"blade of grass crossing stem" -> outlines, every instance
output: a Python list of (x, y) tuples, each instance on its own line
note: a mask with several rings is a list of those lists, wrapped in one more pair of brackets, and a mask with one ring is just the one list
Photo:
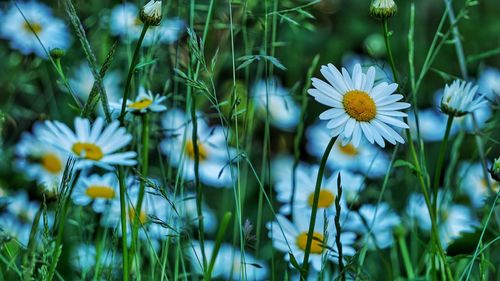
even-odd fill
[(232, 216), (232, 212), (226, 212), (221, 222), (221, 225), (217, 234), (214, 247), (210, 261), (208, 267), (208, 269), (205, 274), (204, 280), (207, 281), (211, 280), (211, 276), (215, 263), (217, 256), (228, 227), (230, 221)]

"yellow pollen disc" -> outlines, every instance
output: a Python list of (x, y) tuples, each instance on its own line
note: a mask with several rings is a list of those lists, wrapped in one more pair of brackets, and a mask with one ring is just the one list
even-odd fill
[(351, 155), (349, 156), (354, 156), (358, 154), (358, 150), (351, 144), (350, 143), (344, 146), (341, 143), (339, 146), (339, 150), (344, 154)]
[(93, 199), (101, 198), (106, 199), (111, 199), (115, 197), (115, 193), (112, 187), (106, 186), (93, 185), (88, 187), (87, 186), (86, 192), (85, 190), (86, 195)]
[[(190, 140), (189, 139), (186, 143), (185, 150), (187, 154), (191, 159), (195, 159), (194, 148), (193, 142)], [(199, 160), (201, 161), (206, 160), (207, 156), (208, 158), (207, 152), (203, 145), (199, 144), (198, 143)]]
[[(321, 189), (319, 195), (318, 208), (325, 208), (330, 207), (333, 203), (335, 199), (335, 195), (330, 192), (330, 191), (325, 189)], [(309, 195), (308, 200), (309, 205), (311, 206), (313, 205), (314, 197), (314, 192)]]
[[(42, 26), (40, 24), (31, 22), (29, 24), (25, 21), (23, 25), (23, 27), (26, 31), (31, 33), (34, 32), (35, 34), (39, 34), (42, 30)], [(30, 27), (31, 25), (31, 29)]]
[(86, 159), (93, 160), (97, 161), (103, 158), (104, 155), (100, 147), (96, 145), (91, 143), (87, 143), (77, 142), (72, 147), (72, 151), (76, 154)]
[[(139, 221), (142, 223), (140, 224), (144, 224), (148, 221), (148, 217), (146, 213), (142, 210), (139, 216)], [(129, 218), (131, 222), (134, 222), (135, 218), (136, 212), (134, 208), (130, 207), (129, 210)]]
[(128, 107), (131, 108), (138, 110), (141, 110), (146, 108), (152, 104), (153, 102), (152, 100), (148, 99), (143, 99), (136, 102), (129, 104)]
[[(324, 239), (323, 235), (317, 232), (313, 232), (313, 236), (310, 253), (317, 254), (321, 254), (324, 248), (323, 243)], [(304, 250), (306, 249), (308, 233), (307, 232), (303, 232), (297, 237), (296, 241), (296, 245), (301, 249)]]
[(376, 114), (376, 105), (373, 99), (364, 91), (353, 90), (346, 93), (343, 97), (343, 101), (342, 101), (344, 108), (350, 117), (351, 117), (358, 121), (367, 122), (375, 118)]
[(55, 174), (59, 173), (62, 169), (62, 165), (61, 161), (57, 155), (52, 153), (47, 153), (41, 157), (41, 163), (44, 169), (50, 173)]
[[(491, 192), (496, 193), (500, 187), (500, 183), (499, 185), (498, 182), (495, 181), (490, 179), (491, 189), (492, 189)], [(488, 182), (484, 179), (481, 179), (481, 188), (484, 192), (485, 191), (489, 190), (488, 186)]]

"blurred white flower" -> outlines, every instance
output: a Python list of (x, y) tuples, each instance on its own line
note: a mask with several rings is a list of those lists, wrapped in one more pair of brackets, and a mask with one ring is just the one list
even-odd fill
[[(175, 212), (172, 211), (172, 207), (168, 201), (164, 198), (154, 189), (146, 184), (145, 191), (140, 213), (137, 214), (136, 204), (138, 199), (140, 186), (139, 178), (129, 177), (126, 181), (127, 196), (126, 194), (127, 205), (126, 209), (127, 215), (127, 228), (126, 230), (128, 243), (131, 243), (133, 225), (137, 216), (140, 224), (138, 228), (138, 238), (147, 242), (151, 246), (156, 249), (160, 246), (159, 241), (164, 239), (173, 234), (172, 229), (178, 229), (177, 221), (175, 218)], [(108, 211), (104, 212), (101, 221), (101, 225), (112, 228), (116, 228), (118, 235), (122, 235), (120, 218), (121, 218), (120, 200), (113, 200), (111, 206)], [(148, 179), (154, 183), (154, 180)]]
[(41, 136), (49, 129), (41, 123), (36, 123), (33, 127), (33, 133), (24, 132), (21, 136), (21, 139), (16, 146), (15, 150), (17, 158), (15, 164), (18, 170), (26, 174), (30, 179), (34, 180), (50, 193), (56, 193), (60, 184), (68, 157), (68, 153), (59, 150), (51, 146), (47, 146), (44, 142), (41, 141)]
[[(93, 86), (95, 80), (93, 76), (90, 68), (86, 62), (82, 62), (76, 69), (73, 74), (69, 79), (69, 83), (71, 87), (74, 91), (78, 98), (85, 102), (88, 98)], [(108, 71), (104, 77), (103, 82), (104, 87), (106, 91), (108, 102), (116, 101), (120, 98), (122, 93), (119, 86), (121, 81), (121, 78), (119, 73), (115, 71)]]
[[(479, 226), (479, 222), (474, 218), (471, 209), (463, 205), (452, 204), (450, 196), (446, 196), (441, 190), (438, 194), (438, 206), (439, 214), (437, 220), (437, 225), (439, 229), (439, 234), (441, 242), (446, 247), (450, 242), (459, 237), (461, 232), (470, 232), (474, 230), (474, 227)], [(411, 219), (415, 219), (422, 230), (431, 231), (432, 226), (430, 216), (425, 201), (424, 196), (421, 194), (412, 193), (409, 198), (406, 213)]]
[[(305, 163), (300, 163), (296, 171), (296, 183), (293, 207), (300, 213), (305, 210), (310, 211), (312, 207), (316, 181), (319, 169), (319, 165), (309, 165)], [(335, 200), (337, 196), (337, 181), (339, 173), (335, 172), (329, 177), (324, 176), (321, 187), (318, 206), (319, 210), (326, 210), (328, 215), (333, 215), (336, 213), (335, 208)], [(354, 175), (346, 171), (342, 171), (341, 176), (343, 191), (348, 191), (341, 197), (341, 201), (342, 214), (346, 214), (346, 197), (353, 198), (353, 193), (364, 188), (364, 184), (363, 177)], [(290, 178), (284, 178), (277, 180), (275, 187), (277, 194), (277, 200), (283, 204), (279, 211), (284, 214), (290, 214), (292, 206), (290, 204), (293, 188), (291, 175)]]
[(85, 206), (92, 203), (92, 208), (95, 212), (100, 213), (104, 212), (106, 208), (110, 205), (112, 200), (118, 199), (119, 195), (119, 188), (118, 179), (115, 173), (108, 173), (101, 176), (97, 174), (88, 175), (84, 175), (80, 177), (74, 189), (72, 196), (73, 202), (77, 205)]
[[(384, 176), (390, 163), (389, 157), (380, 149), (376, 146), (364, 141), (357, 147), (351, 144), (342, 145), (341, 141), (337, 140), (334, 145), (327, 162), (328, 167), (332, 170), (342, 169), (361, 173), (371, 178), (378, 178)], [(331, 138), (330, 131), (323, 120), (310, 126), (306, 131), (306, 136), (307, 140), (306, 149), (310, 154), (318, 159), (322, 157), (327, 145)]]
[(19, 50), (22, 54), (27, 55), (33, 53), (42, 58), (47, 58), (47, 52), (55, 48), (66, 49), (70, 46), (71, 38), (68, 29), (63, 21), (53, 16), (51, 8), (45, 4), (34, 1), (30, 1), (24, 2), (16, 1), (19, 10), (13, 2), (7, 12), (0, 21), (0, 37), (9, 40), (11, 48)]
[[(285, 253), (285, 260), (290, 262), (290, 253), (293, 254), (298, 263), (302, 263), (307, 242), (310, 217), (310, 212), (305, 212), (295, 216), (293, 222), (278, 214), (275, 221), (269, 222), (266, 226), (269, 231), (268, 236), (273, 241), (273, 245), (276, 249)], [(337, 246), (335, 242), (336, 231), (333, 220), (333, 216), (328, 217), (332, 219), (325, 226), (324, 216), (324, 212), (319, 212), (314, 229), (313, 237), (310, 254), (308, 262), (312, 264), (312, 270), (321, 271), (323, 257), (337, 264), (338, 260)], [(343, 256), (347, 257), (354, 255), (356, 251), (353, 247), (356, 237), (355, 233), (343, 230), (340, 237), (342, 245)]]
[[(268, 107), (269, 109), (269, 118), (272, 125), (280, 129), (287, 131), (293, 131), (296, 127), (300, 120), (301, 110), (300, 106), (293, 99), (288, 90), (281, 86), (281, 85), (277, 79), (273, 78), (266, 81), (264, 80), (259, 80), (253, 85), (252, 94), (259, 111), (264, 118)], [(269, 106), (267, 106), (268, 102)]]
[[(110, 20), (110, 30), (113, 35), (121, 37), (124, 41), (128, 43), (131, 41), (139, 39), (143, 26), (143, 24), (139, 17), (139, 9), (135, 4), (129, 3), (123, 3), (125, 4), (120, 4), (114, 7), (111, 13)], [(170, 44), (178, 40), (185, 30), (185, 22), (177, 17), (172, 19), (162, 19), (160, 26), (151, 26), (146, 33), (142, 46), (149, 46), (156, 42), (166, 44)]]
[(497, 103), (500, 103), (500, 70), (496, 68), (489, 67), (482, 71), (478, 81), (479, 91), (480, 94), (485, 94), (491, 100), (496, 100)]
[(115, 121), (105, 126), (104, 118), (98, 117), (92, 126), (88, 119), (77, 117), (74, 122), (75, 128), (75, 133), (66, 125), (57, 121), (45, 121), (45, 125), (48, 129), (41, 134), (40, 139), (47, 143), (64, 151), (79, 159), (77, 166), (79, 169), (96, 165), (106, 169), (112, 169), (112, 165), (119, 165), (132, 166), (136, 164), (136, 151), (116, 152), (131, 142), (132, 136), (126, 132), (125, 128), (119, 127), (119, 122)]
[[(426, 109), (418, 110), (419, 130), (421, 138), (425, 141), (430, 142), (434, 142), (443, 140), (445, 132), (447, 120), (447, 116), (444, 114), (432, 108), (428, 108)], [(413, 112), (410, 112), (408, 118), (409, 125), (412, 132), (414, 138), (418, 137), (417, 136), (417, 129), (415, 115)], [(450, 132), (450, 136), (456, 134), (458, 127), (452, 125), (452, 128)]]
[(328, 83), (316, 78), (312, 79), (313, 88), (308, 90), (309, 94), (314, 97), (316, 101), (331, 108), (320, 114), (319, 119), (328, 121), (327, 128), (331, 130), (332, 137), (338, 136), (344, 146), (349, 142), (357, 148), (364, 138), (371, 143), (375, 142), (382, 147), (386, 146), (384, 139), (393, 144), (397, 142), (404, 143), (403, 138), (391, 127), (409, 128), (400, 118), (408, 115), (400, 111), (411, 106), (407, 103), (398, 101), (404, 98), (401, 94), (393, 94), (397, 89), (398, 85), (394, 83), (390, 84), (384, 82), (374, 85), (375, 77), (375, 67), (370, 67), (366, 74), (362, 72), (361, 65), (356, 64), (351, 76), (344, 67), (341, 73), (334, 65), (321, 66), (321, 72), (326, 79)]
[[(209, 127), (202, 117), (198, 114), (197, 123), (198, 123), (197, 132), (198, 138), (197, 143), (199, 154), (199, 172), (201, 183), (215, 187), (230, 187), (232, 182), (232, 177), (237, 172), (230, 163), (231, 159), (236, 156), (236, 152), (234, 148), (230, 147), (226, 140), (227, 128), (220, 126)], [(163, 117), (162, 124), (166, 135), (160, 146), (161, 150), (168, 158), (171, 165), (177, 168), (185, 180), (194, 180), (194, 166), (195, 162), (194, 145), (192, 139), (192, 124), (188, 114), (178, 109), (169, 109)]]
[[(153, 95), (151, 91), (145, 89), (142, 85), (139, 89), (138, 94), (134, 101), (127, 100), (126, 105), (126, 111), (131, 112), (138, 112), (142, 113), (151, 112), (161, 112), (166, 110), (166, 106), (162, 104), (167, 98), (164, 96), (160, 96), (159, 94)], [(118, 102), (110, 103), (110, 107), (118, 112), (122, 111), (121, 110), (123, 99), (120, 99)]]
[(487, 104), (487, 100), (484, 98), (484, 94), (476, 98), (476, 93), (478, 89), (478, 86), (474, 86), (472, 82), (468, 82), (459, 80), (454, 80), (451, 85), (446, 85), (444, 91), (441, 101), (440, 107), (443, 112), (449, 115), (460, 116), (470, 113)]
[[(245, 251), (243, 260), (241, 251), (226, 243), (222, 243), (216, 258), (212, 274), (212, 278), (220, 278), (224, 280), (251, 280), (260, 281), (268, 280), (267, 277), (269, 269), (263, 261), (257, 259), (252, 255), (246, 252)], [(201, 247), (200, 243), (197, 241), (193, 241), (188, 245), (187, 254), (190, 260), (191, 266), (198, 275), (203, 275)], [(214, 251), (215, 241), (206, 240), (204, 243), (205, 247), (205, 254), (209, 260)], [(241, 277), (245, 275), (245, 279)]]
[[(371, 204), (362, 205), (358, 212), (359, 218), (351, 225), (354, 225), (353, 229), (357, 232), (365, 235), (364, 243), (367, 243), (369, 249), (373, 249), (377, 248), (384, 249), (392, 245), (393, 241), (393, 231), (394, 227), (400, 224), (400, 218), (390, 207), (387, 203), (383, 202), (378, 205), (378, 210), (376, 205), (369, 205)], [(371, 228), (371, 235), (370, 233)]]
[[(482, 166), (480, 162), (473, 163), (465, 161), (460, 163), (458, 173), (458, 181), (460, 189), (468, 196), (472, 204), (475, 208), (479, 208), (483, 206), (488, 195), (495, 195), (500, 188), (500, 184), (491, 177), (490, 173), (487, 173), (487, 179), (485, 178)], [(490, 184), (492, 189), (491, 191), (488, 187), (488, 180)]]
[[(17, 240), (22, 246), (27, 246), (29, 241), (32, 226), (40, 205), (38, 202), (30, 201), (26, 192), (27, 191), (21, 191), (14, 195), (2, 198), (3, 202), (1, 202), (6, 204), (4, 212), (0, 215), (0, 233), (7, 235)], [(47, 218), (47, 224), (50, 228), (53, 222), (53, 214), (48, 212), (45, 215), (41, 214), (38, 226), (40, 230), (44, 228), (45, 222), (45, 218)], [(40, 238), (40, 231), (34, 241), (36, 243)]]
[[(93, 272), (95, 266), (98, 260), (101, 267), (110, 268), (117, 264), (120, 264), (122, 258), (121, 254), (109, 248), (101, 249), (100, 255), (97, 255), (96, 247), (92, 244), (86, 244), (82, 243), (75, 248), (71, 253), (71, 258), (70, 260), (73, 267), (77, 270), (81, 272)], [(95, 259), (99, 258), (99, 260)]]
[[(196, 202), (196, 196), (194, 193), (190, 193), (183, 196), (178, 196), (175, 203), (175, 206), (180, 215), (184, 217), (184, 218), (191, 226), (198, 227), (198, 218)], [(205, 231), (208, 233), (214, 233), (217, 229), (217, 218), (215, 212), (208, 206), (202, 201), (202, 212)]]

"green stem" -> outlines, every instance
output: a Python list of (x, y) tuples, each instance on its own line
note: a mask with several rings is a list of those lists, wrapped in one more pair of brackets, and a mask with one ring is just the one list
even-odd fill
[(335, 199), (335, 203), (336, 211), (334, 220), (335, 222), (336, 232), (336, 236), (335, 236), (338, 254), (338, 262), (339, 266), (340, 278), (341, 281), (345, 281), (346, 279), (346, 273), (344, 270), (343, 257), (341, 239), (341, 229), (340, 218), (341, 210), (340, 201), (342, 194), (341, 176), (340, 172), (339, 172), (337, 180), (337, 195)]
[(144, 24), (143, 28), (135, 49), (130, 66), (128, 73), (124, 91), (120, 115), (118, 119), (119, 119), (121, 125), (123, 125), (126, 112), (126, 103), (129, 96), (130, 90), (130, 86), (133, 76), (139, 55), (140, 49), (146, 33), (150, 25)]
[(126, 187), (125, 182), (125, 177), (124, 170), (121, 165), (118, 170), (120, 201), (121, 225), (122, 245), (122, 252), (123, 260), (122, 258), (123, 274), (123, 281), (129, 281), (129, 271), (128, 256), (127, 233), (127, 220), (126, 216), (127, 216), (126, 204), (125, 191)]
[(311, 248), (315, 225), (321, 187), (324, 172), (327, 160), (335, 142), (336, 138), (332, 138), (328, 144), (323, 155), (318, 172), (315, 188), (311, 215), (308, 232), (306, 245), (303, 262), (303, 268), (301, 272), (301, 279), (306, 279), (308, 274), (309, 258)]
[(61, 216), (58, 220), (58, 234), (56, 240), (54, 251), (59, 253), (53, 255), (51, 264), (50, 269), (48, 275), (49, 278), (46, 280), (51, 280), (54, 275), (57, 265), (58, 260), (60, 256), (60, 253), (62, 245), (64, 230), (67, 215), (71, 199), (72, 194), (75, 186), (81, 174), (81, 170), (78, 170), (75, 174), (68, 191), (66, 198), (64, 200), (61, 212)]
[(400, 247), (404, 265), (408, 275), (408, 279), (412, 279), (415, 277), (412, 265), (411, 260), (409, 256), (408, 250), (404, 236), (400, 235), (398, 235), (398, 243)]
[[(138, 241), (137, 237), (139, 228), (142, 223), (140, 221), (140, 215), (142, 210), (142, 206), (145, 192), (145, 182), (142, 180), (140, 180), (139, 187), (139, 192), (137, 200), (135, 207), (135, 214), (133, 224), (132, 239), (130, 255), (130, 263), (134, 259), (136, 252), (138, 248)], [(141, 115), (142, 127), (142, 137), (141, 166), (141, 177), (147, 177), (148, 171), (149, 147), (149, 114), (145, 113)]]
[[(422, 173), (422, 169), (418, 157), (413, 141), (412, 135), (410, 129), (406, 129), (406, 134), (409, 144), (411, 154), (413, 158), (415, 167), (417, 171), (417, 175), (424, 197), (426, 204), (431, 220), (432, 238), (437, 248), (439, 257), (442, 260), (447, 277), (449, 280), (453, 280), (450, 268), (449, 268), (443, 248), (440, 242), (438, 230), (436, 220), (436, 214), (432, 205), (427, 189), (427, 185), (425, 181)], [(389, 35), (388, 24), (387, 19), (383, 19), (383, 30), (385, 42), (386, 47), (389, 60), (393, 74), (394, 82), (399, 84), (399, 80), (397, 75), (396, 68), (390, 45), (389, 39)], [(404, 118), (405, 123), (407, 123), (407, 117)]]
[(433, 184), (434, 199), (433, 206), (435, 214), (439, 213), (438, 212), (437, 208), (438, 194), (439, 185), (442, 171), (442, 167), (444, 162), (444, 157), (446, 153), (448, 140), (452, 125), (454, 117), (453, 115), (449, 115), (448, 118), (445, 132), (444, 137), (440, 145), (438, 157), (437, 159), (435, 172)]

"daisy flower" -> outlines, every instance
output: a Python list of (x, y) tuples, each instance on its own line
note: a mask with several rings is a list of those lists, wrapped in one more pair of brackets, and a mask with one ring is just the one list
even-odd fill
[(378, 60), (367, 56), (352, 53), (348, 53), (342, 57), (342, 63), (348, 71), (353, 71), (356, 64), (361, 65), (363, 71), (367, 71), (371, 67), (375, 67), (375, 83), (385, 82), (389, 83), (393, 83), (393, 78), (392, 71), (389, 64), (387, 62)]
[[(356, 147), (351, 143), (342, 144), (341, 140), (336, 140), (327, 161), (327, 166), (332, 170), (337, 170), (341, 169), (361, 173), (371, 178), (378, 178), (384, 176), (390, 163), (390, 160), (386, 153), (376, 146), (364, 141)], [(327, 129), (324, 121), (320, 121), (306, 129), (306, 135), (307, 140), (306, 149), (309, 154), (319, 159), (321, 159), (328, 143), (331, 139), (330, 130)]]
[[(297, 168), (296, 173), (296, 187), (293, 207), (300, 212), (304, 210), (310, 211), (312, 207), (316, 182), (319, 166), (314, 164), (310, 166), (302, 162)], [(318, 204), (318, 209), (327, 211), (329, 215), (335, 215), (335, 200), (337, 196), (337, 181), (339, 172), (335, 172), (329, 177), (324, 176)], [(292, 177), (280, 179), (276, 184), (275, 188), (277, 192), (277, 200), (284, 204), (279, 211), (284, 214), (290, 214), (291, 208), (290, 202), (292, 195), (293, 188), (292, 181)], [(364, 187), (363, 177), (354, 175), (348, 172), (341, 172), (342, 187), (346, 190), (359, 190)], [(341, 198), (341, 207), (345, 212), (346, 208), (345, 197)], [(352, 197), (352, 193), (348, 196)]]
[[(176, 228), (173, 224), (173, 219), (174, 213), (171, 206), (166, 199), (161, 196), (157, 191), (150, 187), (146, 187), (139, 217), (140, 226), (139, 227), (139, 238), (145, 241), (151, 241), (151, 245), (156, 249), (160, 246), (159, 241), (164, 239), (171, 234), (171, 230), (164, 225)], [(139, 180), (133, 177), (129, 177), (126, 182), (127, 186), (127, 208), (126, 208), (128, 220), (126, 233), (130, 244), (132, 237), (132, 227), (135, 222), (135, 218), (137, 214), (136, 204), (139, 194)], [(119, 200), (113, 200), (110, 209), (105, 213), (101, 221), (101, 225), (108, 227), (116, 228), (119, 235), (122, 235), (120, 218), (121, 212)]]
[[(460, 162), (458, 175), (460, 180), (458, 181), (460, 189), (468, 196), (472, 204), (475, 208), (479, 208), (483, 206), (485, 202), (485, 198), (489, 195), (493, 195), (497, 193), (500, 188), (500, 184), (491, 177), (490, 173), (487, 173), (488, 179), (485, 178), (482, 166), (480, 162), (473, 163), (465, 161), (461, 163)], [(490, 184), (492, 189), (491, 191), (488, 187), (488, 180)]]
[[(74, 72), (72, 76), (70, 77), (68, 82), (75, 93), (81, 100), (85, 102), (88, 98), (93, 86), (95, 80), (90, 68), (86, 62), (82, 62)], [(119, 73), (115, 71), (108, 71), (103, 79), (103, 83), (109, 102), (117, 101), (121, 95), (122, 91), (121, 91), (119, 86), (121, 82), (121, 78)]]
[[(162, 104), (167, 98), (164, 96), (160, 96), (159, 94), (153, 95), (151, 91), (145, 89), (142, 85), (139, 89), (138, 94), (134, 101), (127, 100), (126, 105), (126, 111), (134, 113), (159, 112), (166, 111), (166, 106)], [(121, 111), (122, 103), (123, 99), (121, 99), (117, 102), (111, 103), (110, 106), (117, 111)]]
[[(439, 191), (438, 196), (438, 207), (439, 213), (437, 219), (437, 224), (440, 238), (442, 245), (449, 245), (451, 241), (459, 237), (461, 232), (473, 232), (475, 227), (481, 225), (474, 217), (471, 209), (463, 205), (452, 204), (450, 195)], [(406, 212), (409, 217), (417, 222), (418, 226), (423, 230), (430, 232), (432, 227), (430, 216), (426, 206), (424, 196), (421, 194), (412, 193), (409, 198)]]
[(47, 131), (47, 127), (40, 123), (36, 123), (33, 127), (33, 133), (24, 132), (21, 136), (21, 139), (15, 148), (15, 150), (17, 157), (15, 164), (17, 169), (25, 173), (30, 179), (34, 180), (49, 192), (53, 193), (57, 192), (65, 167), (68, 157), (68, 153), (63, 152), (51, 146), (48, 146), (41, 141), (41, 136)]
[(111, 202), (111, 201), (119, 197), (119, 185), (117, 176), (113, 173), (108, 173), (101, 176), (96, 174), (88, 176), (88, 175), (81, 176), (74, 189), (72, 196), (73, 201), (76, 205), (85, 206), (92, 203), (92, 209), (97, 213), (102, 213)]
[[(303, 261), (307, 241), (310, 218), (310, 212), (305, 215), (295, 216), (293, 223), (283, 216), (278, 214), (275, 221), (269, 223), (265, 226), (269, 229), (268, 237), (272, 239), (274, 248), (285, 253), (285, 260), (290, 262), (290, 254), (291, 252), (299, 263)], [(333, 216), (328, 217), (332, 219), (325, 225), (323, 215), (319, 214), (315, 224), (312, 243), (309, 260), (308, 262), (312, 264), (312, 268), (317, 271), (321, 271), (323, 258), (338, 263), (337, 245), (335, 243), (336, 230), (333, 221)], [(357, 236), (353, 232), (345, 231), (341, 234), (342, 251), (344, 256), (352, 256), (356, 253), (353, 245)]]
[[(244, 254), (244, 261), (242, 258), (241, 251), (226, 243), (222, 243), (216, 258), (211, 278), (220, 278), (224, 280), (263, 280), (261, 281), (267, 280), (268, 272), (269, 271), (267, 265), (262, 261), (257, 259), (252, 255), (246, 252)], [(193, 270), (199, 275), (203, 275), (202, 263), (201, 246), (197, 240), (190, 243), (187, 253)], [(208, 259), (214, 251), (215, 242), (207, 240), (204, 243), (205, 253)]]
[(361, 234), (368, 235), (365, 240), (369, 248), (373, 249), (377, 248), (384, 249), (392, 245), (393, 241), (393, 231), (394, 227), (400, 224), (400, 217), (392, 210), (388, 204), (383, 202), (377, 206), (368, 204), (362, 206), (358, 211), (358, 218), (352, 223), (353, 227), (353, 230)]
[(500, 70), (496, 68), (488, 67), (482, 72), (479, 78), (478, 84), (480, 93), (485, 93), (488, 98), (492, 100), (496, 100), (498, 105), (500, 102)]
[(444, 91), (441, 101), (440, 107), (443, 112), (449, 115), (462, 116), (486, 105), (488, 101), (484, 98), (484, 94), (476, 98), (476, 93), (479, 87), (472, 84), (472, 82), (468, 82), (459, 80), (455, 80), (451, 85), (446, 85)]
[(351, 76), (344, 67), (341, 72), (331, 64), (327, 66), (322, 66), (321, 71), (328, 83), (316, 78), (312, 79), (313, 89), (308, 90), (309, 94), (314, 97), (316, 101), (332, 108), (324, 112), (319, 116), (321, 120), (329, 120), (326, 127), (331, 130), (332, 137), (338, 136), (344, 146), (350, 142), (354, 147), (358, 147), (363, 137), (372, 144), (375, 142), (382, 147), (386, 146), (384, 139), (393, 144), (397, 142), (404, 143), (403, 138), (391, 126), (408, 129), (408, 125), (399, 119), (408, 115), (398, 110), (409, 108), (410, 104), (398, 101), (404, 97), (399, 94), (393, 94), (399, 86), (395, 83), (389, 84), (385, 82), (374, 85), (375, 75), (375, 67), (370, 67), (365, 75), (362, 71), (361, 66), (356, 64)]
[[(252, 94), (259, 110), (265, 117), (267, 106), (269, 109), (269, 113), (270, 123), (277, 128), (287, 131), (293, 131), (300, 120), (301, 110), (300, 106), (294, 101), (288, 90), (282, 87), (277, 79), (270, 79), (266, 81), (262, 80), (255, 83), (252, 90)], [(269, 106), (266, 105), (269, 101)]]
[[(230, 147), (226, 140), (227, 129), (221, 126), (216, 126), (210, 127), (201, 116), (198, 116), (198, 126), (197, 130), (198, 138), (197, 142), (199, 154), (199, 172), (201, 183), (215, 187), (229, 187), (232, 183), (232, 175), (237, 171), (230, 165), (230, 161), (236, 154), (234, 148)], [(194, 166), (195, 162), (194, 147), (192, 140), (192, 124), (187, 114), (178, 109), (170, 109), (163, 117), (162, 122), (163, 128), (166, 133), (165, 139), (159, 144), (162, 151), (169, 159), (171, 165), (177, 168), (185, 180), (194, 180)]]
[[(143, 24), (139, 17), (139, 9), (135, 4), (129, 3), (116, 5), (111, 12), (110, 21), (110, 30), (113, 35), (121, 37), (125, 42), (129, 42), (133, 40), (137, 40), (140, 36), (143, 26)], [(146, 34), (142, 46), (146, 47), (151, 45), (156, 42), (170, 44), (178, 40), (185, 28), (185, 24), (183, 20), (176, 18), (172, 19), (164, 19), (159, 26), (150, 26)]]
[(119, 128), (119, 121), (114, 121), (105, 127), (104, 120), (102, 117), (97, 118), (95, 122), (91, 125), (89, 120), (77, 117), (74, 122), (76, 132), (71, 131), (65, 124), (57, 121), (44, 121), (48, 129), (41, 136), (42, 140), (66, 152), (79, 159), (78, 168), (88, 167), (95, 165), (111, 170), (113, 165), (119, 165), (132, 166), (136, 164), (136, 152), (131, 151), (123, 152), (116, 152), (120, 149), (126, 146), (132, 140), (132, 136), (125, 131), (125, 128)]
[[(27, 55), (33, 53), (42, 58), (47, 58), (47, 52), (55, 48), (66, 49), (69, 47), (71, 39), (68, 29), (63, 21), (53, 16), (50, 7), (42, 3), (33, 1), (27, 2), (16, 2), (19, 9), (13, 4), (10, 5), (9, 9), (0, 22), (0, 37), (10, 41), (10, 46), (14, 49), (19, 50), (22, 54)], [(41, 43), (38, 41), (37, 35)]]
[[(24, 246), (28, 245), (32, 225), (40, 206), (39, 202), (31, 201), (29, 200), (28, 195), (24, 190), (14, 195), (5, 198), (5, 212), (0, 217), (0, 230), (3, 234), (8, 235), (16, 239), (21, 244)], [(44, 224), (45, 217), (47, 218), (49, 227), (50, 227), (53, 221), (53, 215), (49, 213), (45, 216), (41, 216), (38, 227), (42, 229), (45, 223)]]

